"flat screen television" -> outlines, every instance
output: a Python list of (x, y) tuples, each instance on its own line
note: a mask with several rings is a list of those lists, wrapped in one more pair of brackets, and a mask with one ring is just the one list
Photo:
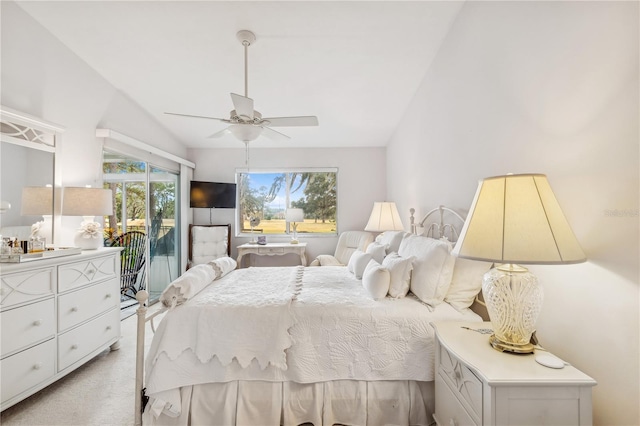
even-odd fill
[(195, 208), (236, 208), (236, 183), (207, 182), (199, 181), (190, 181), (190, 207)]

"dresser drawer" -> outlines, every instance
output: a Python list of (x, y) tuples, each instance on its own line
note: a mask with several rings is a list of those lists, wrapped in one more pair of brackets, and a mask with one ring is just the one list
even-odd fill
[(110, 255), (62, 265), (58, 269), (58, 291), (63, 292), (88, 284), (93, 283), (108, 278), (114, 277), (118, 274), (116, 255)]
[(1, 353), (2, 357), (8, 354), (28, 347), (35, 343), (55, 336), (55, 302), (53, 298), (50, 299), (5, 311), (0, 314), (0, 322), (2, 327), (1, 344)]
[(10, 274), (1, 274), (0, 277), (1, 284), (0, 289), (0, 305), (3, 309), (12, 306), (46, 297), (53, 294), (55, 289), (55, 268), (46, 268)]
[(59, 331), (64, 331), (110, 309), (119, 307), (119, 284), (116, 278), (86, 287), (59, 296), (58, 301), (58, 323)]
[(435, 408), (434, 419), (438, 426), (455, 426), (480, 425), (481, 421), (477, 421), (472, 418), (454, 394), (455, 391), (450, 388), (440, 374), (437, 373), (435, 383)]
[(86, 323), (79, 327), (58, 336), (58, 371), (62, 371), (108, 342), (119, 338), (120, 332), (120, 309), (114, 309)]
[(6, 358), (1, 361), (0, 373), (2, 377), (0, 388), (0, 401), (4, 402), (25, 391), (54, 376), (55, 372), (55, 339), (52, 339), (39, 345)]
[(443, 345), (438, 345), (439, 349), (439, 364), (437, 370), (454, 394), (476, 420), (480, 424), (482, 417), (482, 382), (472, 371), (459, 361), (456, 357), (449, 353)]
[(282, 247), (262, 247), (258, 248), (258, 254), (284, 254), (284, 248)]

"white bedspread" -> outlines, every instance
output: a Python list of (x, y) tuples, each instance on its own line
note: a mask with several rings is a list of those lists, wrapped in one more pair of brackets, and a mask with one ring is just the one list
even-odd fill
[[(167, 314), (157, 332), (147, 359), (146, 378), (147, 394), (179, 405), (178, 387), (204, 383), (240, 380), (287, 381), (309, 383), (336, 380), (405, 380), (430, 381), (434, 379), (434, 333), (430, 322), (452, 320), (481, 321), (472, 311), (459, 312), (444, 302), (432, 310), (411, 296), (401, 299), (372, 300), (360, 282), (342, 266), (318, 268), (304, 268), (301, 287), (293, 302), (287, 305), (290, 316), (263, 308), (263, 313), (249, 313), (247, 304), (241, 302), (237, 308), (229, 308), (217, 317), (224, 325), (211, 325), (208, 311), (217, 310), (222, 301), (238, 299), (234, 296), (245, 294), (250, 300), (258, 292), (278, 305), (292, 293), (291, 282), (299, 282), (298, 268), (252, 268), (235, 271), (204, 290), (195, 298)], [(246, 332), (252, 333), (248, 341), (260, 336), (259, 344), (252, 348), (256, 355), (248, 364), (246, 358), (230, 361), (229, 356), (203, 357), (199, 347), (212, 345), (205, 340), (219, 341), (226, 345), (232, 335)], [(273, 335), (275, 324), (287, 328), (292, 344), (286, 348), (286, 364), (271, 362), (266, 366), (261, 350), (271, 358), (282, 350), (282, 339), (262, 338), (262, 334)], [(220, 318), (235, 309), (243, 313), (242, 327), (234, 325), (236, 318)], [(194, 340), (199, 333), (202, 340)]]

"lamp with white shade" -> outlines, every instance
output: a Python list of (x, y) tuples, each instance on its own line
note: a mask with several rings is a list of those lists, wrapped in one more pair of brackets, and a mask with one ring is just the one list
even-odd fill
[(364, 229), (371, 232), (398, 231), (404, 230), (404, 228), (395, 202), (374, 202), (374, 204), (369, 220)]
[(297, 208), (290, 208), (286, 209), (285, 220), (290, 223), (293, 230), (293, 234), (292, 238), (290, 242), (292, 244), (298, 244), (299, 242), (297, 239), (297, 226), (298, 222), (304, 222), (304, 213), (303, 209)]
[(494, 262), (496, 266), (483, 276), (482, 291), (494, 332), (490, 339), (491, 344), (496, 350), (520, 353), (532, 353), (534, 348), (530, 342), (543, 301), (543, 292), (536, 277), (520, 264), (568, 264), (584, 262), (586, 258), (559, 205), (545, 175), (539, 174), (520, 174), (486, 178), (480, 182), (467, 218), (453, 252), (457, 257)]
[(111, 215), (113, 211), (112, 191), (108, 189), (81, 187), (63, 187), (62, 206), (62, 215), (71, 216), (83, 216), (83, 221), (80, 228), (74, 238), (74, 244), (83, 249), (96, 249), (103, 246), (103, 236), (100, 224), (94, 221), (95, 216)]
[(36, 187), (32, 186), (27, 186), (22, 189), (21, 207), (21, 215), (26, 216), (42, 216), (43, 220), (32, 224), (32, 238), (39, 237), (46, 243), (53, 243), (53, 228), (52, 223), (53, 207), (53, 187), (49, 186)]

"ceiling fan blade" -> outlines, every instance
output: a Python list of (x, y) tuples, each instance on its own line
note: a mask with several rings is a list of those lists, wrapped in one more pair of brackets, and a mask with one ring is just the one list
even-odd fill
[(226, 128), (213, 134), (207, 137), (208, 138), (219, 138), (226, 135), (231, 134), (231, 132), (229, 128)]
[(165, 114), (179, 116), (193, 118), (208, 119), (220, 121), (228, 123), (232, 122), (231, 121), (227, 119), (218, 118), (214, 117), (203, 116), (195, 115), (184, 114), (168, 112), (165, 112)]
[(264, 126), (259, 126), (262, 127), (262, 136), (264, 136), (274, 141), (283, 142), (289, 141), (291, 139), (290, 137), (286, 135)]
[(247, 118), (252, 121), (254, 117), (254, 103), (253, 99), (246, 97), (233, 93), (231, 93), (231, 96), (235, 111), (240, 117)]
[(284, 127), (307, 126), (318, 126), (318, 120), (316, 116), (298, 116), (296, 117), (282, 117), (264, 118), (263, 121), (267, 121), (269, 122), (268, 126), (275, 127)]

